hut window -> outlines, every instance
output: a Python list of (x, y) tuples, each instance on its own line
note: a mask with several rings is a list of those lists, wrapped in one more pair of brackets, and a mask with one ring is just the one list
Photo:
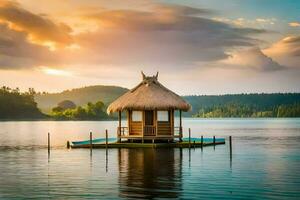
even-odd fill
[(138, 122), (136, 121), (142, 121), (142, 111), (132, 111), (132, 121)]
[(169, 121), (169, 112), (167, 111), (157, 111), (157, 121)]

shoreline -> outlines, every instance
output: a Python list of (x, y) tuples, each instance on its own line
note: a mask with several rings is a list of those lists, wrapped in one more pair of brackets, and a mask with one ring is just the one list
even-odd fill
[[(68, 122), (68, 121), (72, 122), (91, 121), (99, 122), (104, 121), (118, 121), (118, 119), (112, 118), (110, 119), (103, 119), (99, 120), (91, 119), (81, 120), (83, 119), (73, 120), (75, 119), (70, 120), (52, 119), (0, 119), (0, 122), (19, 122), (26, 121), (30, 122), (41, 121), (55, 121), (60, 122), (60, 121), (64, 122)], [(207, 118), (189, 117), (182, 117), (185, 119), (191, 120), (195, 119), (204, 120), (228, 120), (232, 119), (232, 120), (236, 119), (249, 120), (270, 119), (300, 119), (300, 117), (227, 117), (221, 118), (223, 117), (217, 118)], [(124, 119), (121, 120), (125, 120), (125, 117)]]

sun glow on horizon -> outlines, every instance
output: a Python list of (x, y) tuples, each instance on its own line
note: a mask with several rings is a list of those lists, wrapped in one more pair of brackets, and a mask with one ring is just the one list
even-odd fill
[(57, 76), (72, 76), (73, 74), (71, 72), (63, 70), (55, 69), (47, 67), (41, 66), (40, 69), (41, 67), (41, 71), (45, 73), (45, 74)]

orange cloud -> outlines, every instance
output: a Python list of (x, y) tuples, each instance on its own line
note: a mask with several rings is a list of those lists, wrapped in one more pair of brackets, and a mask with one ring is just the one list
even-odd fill
[(289, 26), (294, 27), (300, 27), (300, 23), (298, 22), (291, 22), (290, 21)]
[[(32, 66), (88, 66), (92, 67), (105, 65), (114, 67), (127, 66), (135, 68), (141, 65), (170, 67), (180, 69), (188, 66), (192, 68), (199, 67), (196, 62), (205, 62), (221, 60), (228, 57), (227, 49), (246, 46), (250, 47), (257, 44), (259, 41), (251, 36), (267, 32), (263, 29), (247, 28), (238, 28), (225, 23), (216, 21), (205, 17), (206, 15), (211, 14), (210, 10), (179, 5), (161, 4), (154, 4), (146, 9), (135, 10), (121, 9), (117, 10), (99, 9), (93, 9), (84, 14), (80, 13), (82, 17), (80, 22), (86, 21), (96, 23), (99, 28), (92, 31), (80, 32), (73, 34), (69, 26), (59, 23), (55, 23), (44, 16), (34, 14), (20, 7), (20, 5), (8, 3), (0, 6), (0, 19), (6, 22), (6, 27), (10, 27), (11, 34), (22, 33), (21, 43), (18, 44), (18, 48), (23, 49), (23, 46), (30, 46), (31, 51), (29, 55), (22, 51), (20, 52), (31, 59)], [(34, 53), (38, 48), (48, 46), (47, 52), (42, 48), (44, 53), (41, 56), (38, 51), (35, 57)], [(3, 48), (3, 53), (8, 53), (10, 48)], [(8, 58), (5, 62), (6, 65), (12, 66)], [(67, 48), (57, 48), (58, 44)], [(33, 58), (36, 58), (37, 62), (33, 62)], [(22, 61), (17, 66), (22, 66)], [(23, 41), (25, 37), (28, 41)]]
[(300, 68), (300, 36), (288, 36), (277, 42), (268, 48), (264, 49), (263, 52), (269, 56), (273, 57), (275, 60), (286, 65), (287, 66)]
[(11, 70), (22, 68), (29, 68), (40, 65), (49, 64), (57, 64), (61, 61), (61, 57), (56, 53), (51, 51), (46, 47), (28, 42), (26, 33), (17, 31), (11, 29), (6, 25), (0, 23), (0, 69), (13, 69)]
[(9, 28), (18, 31), (22, 31), (28, 33), (28, 38), (27, 38), (30, 42), (35, 43), (54, 48), (54, 46), (66, 46), (72, 43), (73, 40), (70, 34), (72, 30), (69, 26), (63, 23), (55, 23), (49, 19), (44, 16), (38, 15), (30, 12), (20, 7), (20, 5), (14, 2), (10, 1), (0, 1), (0, 22), (8, 24)]
[(275, 56), (300, 56), (300, 36), (288, 36), (277, 42), (270, 47), (266, 49), (265, 50), (266, 53)]

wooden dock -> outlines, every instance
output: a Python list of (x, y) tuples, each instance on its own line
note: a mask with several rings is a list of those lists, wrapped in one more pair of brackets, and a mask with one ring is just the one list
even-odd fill
[(200, 147), (219, 145), (225, 144), (225, 141), (220, 142), (214, 141), (216, 142), (203, 142), (205, 143), (198, 142), (194, 142), (190, 141), (192, 142), (182, 142), (162, 143), (137, 143), (123, 142), (119, 143), (119, 142), (112, 143), (88, 144), (82, 144), (72, 145), (69, 147), (74, 148), (202, 148)]

